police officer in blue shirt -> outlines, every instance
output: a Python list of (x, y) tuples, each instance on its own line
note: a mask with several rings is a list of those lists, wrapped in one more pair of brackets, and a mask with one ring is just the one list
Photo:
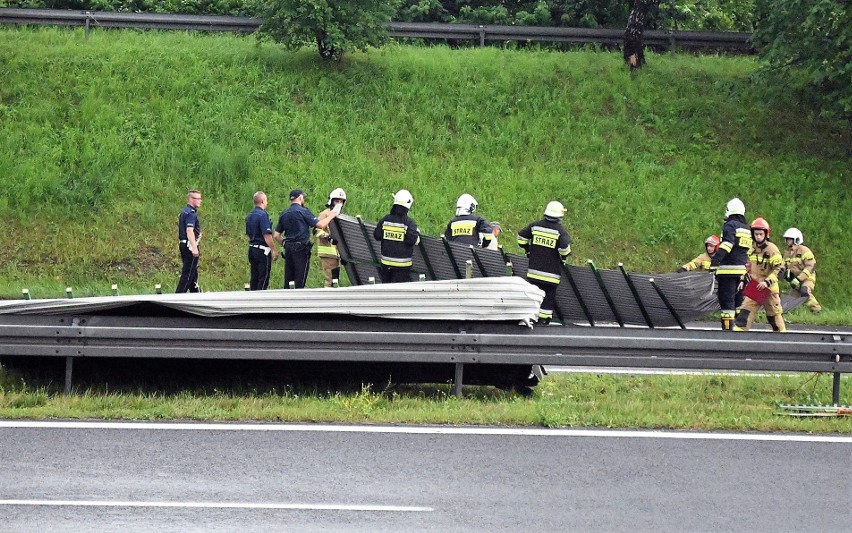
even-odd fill
[(284, 286), (289, 289), (290, 281), (294, 282), (295, 288), (303, 288), (307, 280), (312, 243), (310, 241), (310, 228), (325, 229), (333, 218), (337, 216), (337, 212), (331, 211), (318, 218), (308, 209), (304, 207), (305, 193), (299, 189), (295, 189), (290, 192), (291, 206), (280, 214), (273, 238), (284, 245), (285, 271)]
[(203, 201), (200, 191), (194, 189), (187, 192), (187, 204), (179, 214), (178, 229), (179, 249), (182, 262), (182, 269), (176, 293), (195, 292), (201, 292), (198, 283), (198, 275), (199, 245), (202, 236), (200, 220), (197, 215), (197, 211)]
[(278, 258), (278, 252), (274, 245), (272, 237), (273, 232), (270, 218), (266, 210), (268, 202), (266, 193), (259, 191), (254, 194), (253, 199), (255, 207), (246, 217), (246, 233), (249, 239), (248, 258), (250, 265), (250, 290), (266, 290), (269, 284), (272, 262)]

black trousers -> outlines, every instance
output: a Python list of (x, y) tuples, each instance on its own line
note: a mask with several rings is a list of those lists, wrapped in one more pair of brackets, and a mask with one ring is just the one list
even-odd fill
[(304, 288), (306, 283), (310, 264), (310, 256), (312, 245), (309, 243), (305, 244), (301, 243), (289, 243), (285, 242), (285, 268), (284, 287), (289, 288), (291, 280), (295, 283), (295, 288)]
[(270, 275), (272, 266), (272, 257), (271, 250), (268, 254), (262, 249), (250, 246), (248, 249), (248, 260), (250, 264), (250, 290), (265, 290), (268, 288)]
[(716, 276), (718, 291), (718, 300), (722, 311), (735, 311), (742, 300), (742, 296), (736, 291), (741, 280), (741, 276), (736, 274), (722, 274)]
[(382, 283), (390, 283), (411, 282), (410, 274), (411, 272), (411, 267), (395, 267), (382, 265), (380, 270)]
[(201, 292), (198, 283), (198, 264), (199, 258), (193, 255), (186, 243), (179, 243), (179, 247), (182, 263), (181, 275), (177, 286), (176, 293), (194, 292)]
[(559, 284), (547, 282), (531, 278), (527, 278), (527, 281), (532, 284), (543, 290), (545, 294), (539, 312), (539, 318), (553, 318), (555, 311), (555, 297)]

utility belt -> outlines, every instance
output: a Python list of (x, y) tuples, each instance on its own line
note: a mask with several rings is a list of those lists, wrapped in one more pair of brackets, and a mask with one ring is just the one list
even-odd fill
[(268, 256), (271, 252), (272, 250), (273, 249), (264, 245), (250, 244), (249, 247), (252, 248), (256, 248), (261, 250), (265, 253), (263, 254)]
[(300, 252), (298, 251), (308, 250), (312, 247), (312, 243), (309, 241), (302, 242), (290, 241), (284, 241), (284, 247), (294, 252)]
[[(179, 244), (181, 245), (185, 245), (188, 247), (186, 248), (192, 249), (188, 240), (179, 240)], [(200, 244), (198, 243), (200, 242), (196, 241), (196, 245)]]

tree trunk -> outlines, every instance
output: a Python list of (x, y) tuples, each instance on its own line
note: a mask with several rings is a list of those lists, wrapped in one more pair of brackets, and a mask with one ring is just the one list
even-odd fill
[(644, 45), (643, 32), (649, 18), (649, 12), (660, 4), (660, 0), (635, 0), (634, 6), (630, 13), (625, 33), (624, 48), (624, 58), (632, 70), (639, 69), (645, 63), (644, 52)]

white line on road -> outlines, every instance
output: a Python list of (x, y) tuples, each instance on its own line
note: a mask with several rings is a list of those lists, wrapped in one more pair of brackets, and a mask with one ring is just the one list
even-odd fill
[(71, 429), (94, 430), (172, 430), (195, 431), (251, 431), (369, 433), (392, 434), (431, 434), (501, 436), (587, 437), (608, 438), (647, 438), (670, 439), (721, 440), (841, 443), (852, 443), (852, 436), (831, 435), (783, 434), (684, 432), (671, 431), (605, 430), (526, 428), (425, 426), (403, 426), (275, 424), (211, 423), (154, 423), (132, 422), (56, 421), (40, 421), (8, 420), (0, 422), (0, 428)]
[(124, 507), (181, 508), (247, 509), (302, 510), (362, 511), (387, 512), (431, 512), (435, 509), (428, 507), (376, 505), (324, 504), (295, 504), (256, 503), (174, 502), (106, 501), (66, 500), (0, 500), (0, 506), (52, 506), (75, 507)]

